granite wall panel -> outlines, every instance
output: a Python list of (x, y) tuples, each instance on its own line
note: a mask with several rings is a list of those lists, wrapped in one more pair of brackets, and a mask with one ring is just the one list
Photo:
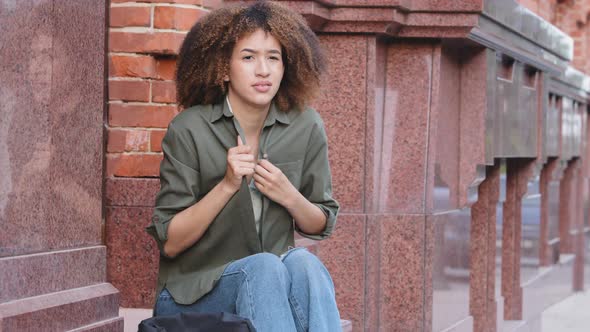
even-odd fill
[(382, 172), (380, 182), (380, 210), (385, 212), (408, 213), (423, 213), (425, 208), (425, 185), (424, 180), (427, 166), (426, 149), (428, 142), (427, 138), (428, 122), (430, 107), (434, 48), (431, 44), (417, 43), (415, 44), (393, 44), (388, 47), (383, 128), (383, 143), (381, 165)]
[(337, 231), (328, 239), (320, 243), (317, 254), (329, 271), (335, 283), (336, 297), (341, 318), (352, 321), (355, 330), (361, 330), (365, 325), (365, 301), (366, 277), (365, 273), (366, 255), (365, 244), (367, 215), (350, 215), (344, 214), (339, 216), (338, 221)]
[(367, 220), (368, 226), (366, 244), (367, 270), (366, 320), (365, 330), (374, 331), (419, 331), (423, 329), (425, 324), (424, 315), (425, 292), (424, 287), (424, 261), (425, 217), (417, 215), (370, 215)]
[(367, 37), (361, 36), (321, 35), (320, 40), (326, 52), (329, 70), (323, 83), (321, 96), (313, 105), (319, 112), (324, 120), (329, 142), (329, 151), (333, 180), (333, 193), (340, 203), (343, 213), (360, 212), (364, 210), (364, 174), (366, 165), (365, 152), (366, 127), (367, 61)]
[(1, 37), (3, 65), (0, 70), (2, 92), (0, 156), (3, 175), (0, 197), (0, 223), (6, 226), (0, 237), (0, 256), (10, 256), (57, 249), (101, 244), (102, 144), (105, 9), (104, 1), (55, 1), (13, 2), (0, 13), (3, 29)]
[(106, 213), (107, 274), (108, 279), (121, 293), (121, 307), (150, 308), (155, 304), (155, 291), (157, 279), (159, 252), (156, 243), (145, 231), (145, 227), (150, 223), (153, 207), (107, 207)]

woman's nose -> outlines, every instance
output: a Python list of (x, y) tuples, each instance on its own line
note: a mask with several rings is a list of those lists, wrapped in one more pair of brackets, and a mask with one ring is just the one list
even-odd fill
[(265, 58), (261, 60), (259, 60), (256, 67), (256, 74), (260, 76), (267, 76), (271, 73), (270, 72), (269, 66)]

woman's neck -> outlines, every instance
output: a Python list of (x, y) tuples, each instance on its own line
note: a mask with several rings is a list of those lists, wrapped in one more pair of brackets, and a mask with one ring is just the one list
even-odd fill
[(260, 108), (253, 107), (250, 105), (240, 103), (233, 99), (230, 94), (228, 97), (228, 101), (230, 105), (232, 111), (237, 120), (244, 131), (244, 134), (248, 137), (258, 136), (261, 130), (270, 108), (270, 105), (262, 109)]

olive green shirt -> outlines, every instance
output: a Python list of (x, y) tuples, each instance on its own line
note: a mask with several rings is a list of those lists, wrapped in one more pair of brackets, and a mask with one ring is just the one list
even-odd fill
[(172, 259), (163, 252), (170, 220), (178, 213), (196, 203), (224, 178), (226, 170), (228, 149), (236, 146), (237, 135), (245, 136), (225, 101), (221, 104), (194, 106), (179, 113), (171, 122), (162, 143), (164, 157), (160, 166), (160, 176), (161, 188), (157, 196), (151, 224), (147, 228), (147, 232), (155, 238), (161, 252), (156, 295), (166, 286), (177, 303), (191, 304), (213, 289), (227, 265), (233, 261), (261, 252), (268, 252), (280, 255), (294, 245), (294, 230), (306, 237), (317, 240), (326, 239), (333, 231), (339, 206), (332, 196), (331, 175), (328, 160), (327, 139), (321, 118), (315, 110), (281, 112), (273, 103), (265, 120), (260, 139), (259, 151), (273, 164), (281, 170), (295, 187), (312, 203), (318, 206), (326, 216), (326, 227), (321, 234), (313, 235), (306, 234), (297, 228), (292, 217), (284, 207), (263, 196), (260, 232), (256, 230), (250, 191), (244, 177), (241, 187), (215, 218), (201, 238), (193, 245)]

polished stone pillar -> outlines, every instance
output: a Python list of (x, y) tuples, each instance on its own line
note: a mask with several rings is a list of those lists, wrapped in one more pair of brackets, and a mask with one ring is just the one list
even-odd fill
[(0, 331), (50, 331), (78, 329), (82, 331), (123, 331), (123, 321), (118, 316), (118, 291), (106, 281), (106, 248), (103, 244), (102, 178), (103, 168), (103, 118), (105, 94), (105, 39), (106, 1), (90, 1), (43, 0), (39, 1), (0, 1), (0, 21), (2, 25), (0, 56), (0, 174), (0, 293)]
[(514, 320), (518, 320), (522, 319), (522, 291), (520, 274), (521, 262), (522, 216), (522, 199), (526, 191), (528, 180), (534, 166), (534, 161), (522, 159), (508, 159), (507, 164), (506, 197), (503, 207), (502, 240), (502, 294), (505, 300), (504, 309), (504, 315), (505, 319)]
[(480, 185), (478, 189), (478, 201), (472, 206), (471, 246), (470, 250), (471, 256), (470, 293), (470, 312), (474, 319), (473, 330), (478, 331), (496, 331), (497, 301), (495, 297), (495, 271), (496, 265), (495, 261), (496, 247), (496, 208), (499, 196), (499, 163), (486, 167), (486, 179)]
[(539, 250), (540, 266), (549, 266), (556, 263), (559, 257), (559, 234), (558, 230), (559, 218), (559, 214), (558, 210), (559, 204), (559, 185), (562, 173), (565, 165), (557, 158), (550, 158), (543, 168), (541, 175), (541, 222)]

